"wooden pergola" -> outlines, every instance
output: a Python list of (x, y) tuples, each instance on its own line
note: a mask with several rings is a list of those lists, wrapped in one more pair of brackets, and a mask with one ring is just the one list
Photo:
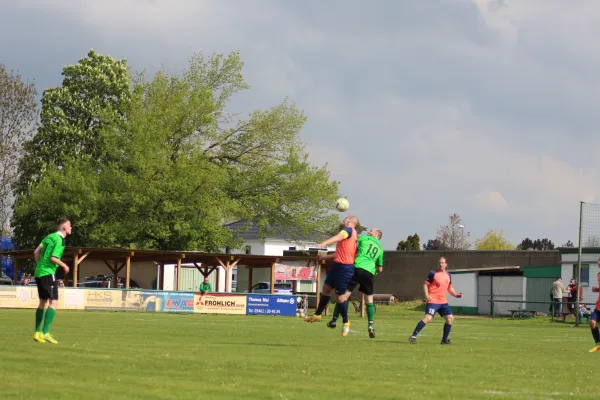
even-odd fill
[[(136, 250), (94, 248), (67, 247), (64, 252), (62, 260), (72, 267), (73, 282), (65, 281), (65, 286), (77, 287), (79, 265), (85, 260), (102, 260), (113, 274), (115, 282), (118, 282), (118, 274), (125, 268), (125, 288), (129, 288), (132, 263), (141, 262), (154, 262), (161, 266), (161, 274), (164, 270), (164, 264), (175, 264), (177, 269), (177, 276), (176, 291), (181, 289), (182, 263), (193, 264), (200, 272), (206, 278), (221, 265), (226, 272), (225, 289), (230, 287), (230, 272), (236, 265), (249, 269), (248, 292), (252, 286), (252, 272), (254, 268), (270, 268), (270, 292), (274, 294), (275, 274), (275, 264), (279, 263), (304, 261), (308, 263), (315, 260), (314, 256), (272, 256), (237, 254), (206, 253), (193, 251), (170, 251)], [(13, 260), (15, 268), (14, 283), (16, 284), (19, 271), (25, 261), (34, 259), (34, 249), (27, 250), (0, 251), (0, 255), (9, 257)], [(317, 303), (320, 296), (319, 284), (323, 265), (317, 269)]]

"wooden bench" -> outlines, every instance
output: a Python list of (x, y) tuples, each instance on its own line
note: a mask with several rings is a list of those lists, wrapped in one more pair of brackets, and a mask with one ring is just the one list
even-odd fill
[(527, 318), (534, 317), (537, 315), (535, 310), (530, 310), (519, 309), (515, 310), (508, 310), (511, 314), (511, 318), (514, 320), (515, 316), (519, 318)]
[[(561, 312), (563, 313), (559, 313), (559, 317), (556, 318), (562, 319), (562, 322), (566, 322), (566, 320), (567, 316), (572, 315), (576, 318), (579, 316), (568, 312)], [(587, 324), (589, 324), (589, 320), (591, 316), (591, 313), (582, 316), (582, 320), (585, 319)]]

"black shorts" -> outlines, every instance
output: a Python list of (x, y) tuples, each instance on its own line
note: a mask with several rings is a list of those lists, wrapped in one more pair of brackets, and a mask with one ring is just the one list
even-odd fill
[(367, 271), (361, 268), (355, 268), (354, 274), (348, 286), (348, 291), (353, 292), (357, 285), (360, 285), (359, 291), (367, 295), (372, 295), (374, 292), (374, 275)]
[(58, 300), (58, 289), (59, 285), (55, 275), (51, 274), (52, 275), (46, 275), (35, 279), (37, 286), (39, 299), (44, 300)]

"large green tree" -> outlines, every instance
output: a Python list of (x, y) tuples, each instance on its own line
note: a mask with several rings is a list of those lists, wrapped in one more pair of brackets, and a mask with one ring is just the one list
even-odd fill
[(67, 66), (62, 70), (63, 81), (61, 86), (47, 89), (43, 93), (39, 129), (33, 138), (25, 144), (23, 157), (19, 167), (20, 176), (16, 188), (17, 196), (27, 196), (30, 186), (36, 184), (52, 164), (62, 168), (68, 161), (88, 158), (100, 162), (102, 156), (106, 151), (100, 138), (100, 133), (105, 127), (125, 122), (125, 112), (130, 100), (131, 77), (125, 60), (115, 60), (92, 50), (76, 64)]
[[(224, 111), (232, 95), (248, 88), (242, 77), (242, 62), (237, 52), (229, 55), (193, 56), (187, 71), (172, 76), (160, 71), (148, 81), (142, 74), (135, 80), (128, 102), (123, 108), (125, 118), (105, 124), (96, 141), (102, 145), (97, 157), (77, 158), (63, 164), (60, 169), (49, 162), (49, 171), (29, 193), (28, 200), (19, 204), (15, 211), (19, 221), (21, 239), (38, 236), (42, 233), (29, 227), (26, 222), (44, 221), (47, 226), (55, 215), (67, 215), (75, 219), (76, 234), (73, 239), (83, 245), (156, 249), (189, 249), (213, 251), (241, 244), (223, 224), (238, 219), (256, 220), (263, 238), (275, 226), (293, 240), (326, 231), (338, 217), (330, 212), (338, 195), (337, 182), (331, 181), (327, 168), (311, 166), (299, 137), (306, 116), (288, 101), (266, 110), (252, 112), (247, 119), (233, 120)], [(40, 208), (45, 199), (60, 205), (50, 212)], [(70, 192), (78, 199), (69, 200)]]
[(420, 249), (420, 239), (417, 233), (413, 234), (415, 235), (409, 235), (406, 240), (402, 240), (398, 243), (396, 251), (419, 251)]

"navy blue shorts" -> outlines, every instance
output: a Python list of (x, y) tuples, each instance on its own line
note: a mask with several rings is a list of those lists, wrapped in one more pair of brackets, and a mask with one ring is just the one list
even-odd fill
[(336, 294), (343, 295), (346, 291), (350, 282), (354, 276), (355, 268), (353, 264), (345, 264), (333, 263), (332, 267), (327, 275), (324, 283), (331, 287), (335, 289)]
[(433, 318), (437, 312), (438, 313), (443, 317), (447, 315), (452, 315), (452, 312), (450, 307), (447, 303), (443, 304), (433, 304), (427, 303), (425, 308), (426, 314), (431, 315)]
[(600, 321), (600, 310), (599, 310), (596, 308), (591, 314), (589, 320), (593, 320), (597, 322)]

